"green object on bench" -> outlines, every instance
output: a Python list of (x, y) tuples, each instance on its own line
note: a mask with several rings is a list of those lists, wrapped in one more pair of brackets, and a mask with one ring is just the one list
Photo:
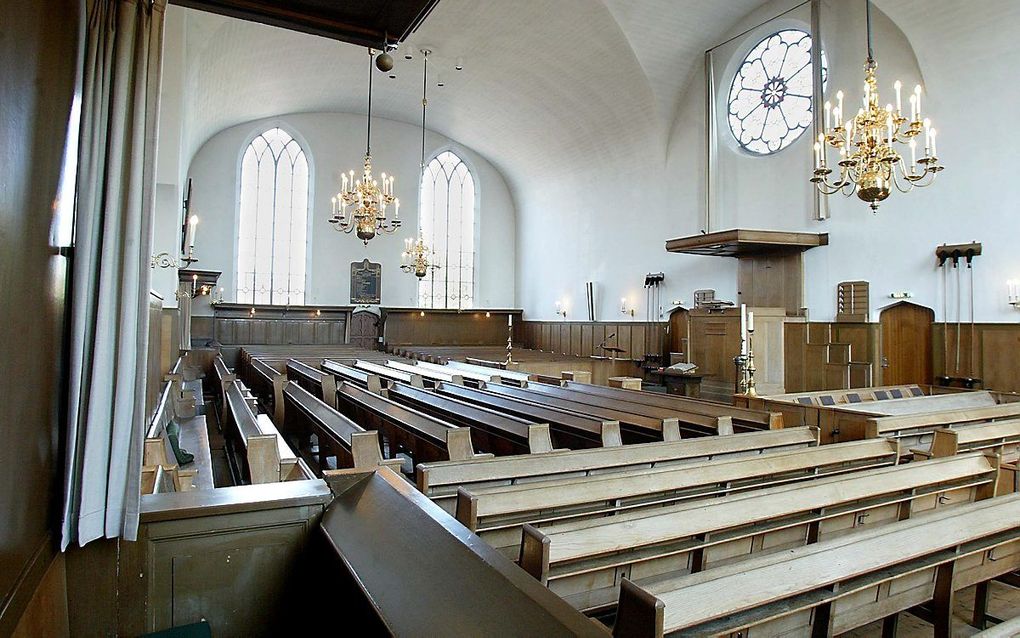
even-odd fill
[(166, 433), (178, 465), (182, 466), (191, 463), (195, 459), (194, 455), (189, 453), (180, 447), (180, 425), (175, 421), (171, 421), (166, 428)]
[(143, 634), (143, 638), (211, 638), (212, 635), (210, 626), (205, 620), (201, 622), (180, 626), (161, 631), (145, 634)]

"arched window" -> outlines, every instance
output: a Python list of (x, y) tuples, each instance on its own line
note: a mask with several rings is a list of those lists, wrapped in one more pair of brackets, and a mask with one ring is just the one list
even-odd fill
[(304, 151), (295, 139), (281, 128), (272, 128), (256, 136), (245, 150), (241, 163), (236, 300), (240, 303), (290, 305), (304, 304), (305, 282), (309, 168)]
[(425, 167), (420, 190), (419, 227), (425, 243), (434, 250), (434, 262), (440, 269), (432, 269), (419, 283), (419, 306), (431, 308), (470, 308), (473, 304), (474, 274), (474, 228), (475, 188), (471, 172), (461, 159), (452, 152), (446, 151), (433, 158)]

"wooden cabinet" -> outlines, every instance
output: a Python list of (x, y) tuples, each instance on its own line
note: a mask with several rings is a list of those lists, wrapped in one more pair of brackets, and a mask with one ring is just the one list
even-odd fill
[[(722, 399), (735, 391), (736, 371), (733, 360), (740, 352), (740, 308), (729, 308), (721, 311), (710, 311), (703, 309), (690, 310), (691, 362), (698, 366), (698, 373), (703, 375), (702, 390), (706, 398)], [(800, 321), (800, 318), (787, 318), (785, 309), (780, 307), (749, 307), (748, 311), (754, 311), (755, 329), (753, 340), (756, 372), (755, 376), (757, 393), (761, 395), (781, 393), (785, 392), (784, 369), (784, 324), (788, 321)]]

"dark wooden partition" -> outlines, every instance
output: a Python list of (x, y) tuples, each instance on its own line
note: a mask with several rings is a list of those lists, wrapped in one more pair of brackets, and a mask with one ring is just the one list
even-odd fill
[(601, 356), (605, 353), (597, 347), (604, 342), (606, 346), (622, 348), (625, 352), (619, 354), (618, 358), (642, 360), (645, 354), (660, 355), (666, 351), (668, 322), (642, 322), (632, 321), (610, 322), (542, 321), (525, 321), (515, 335), (515, 340), (519, 340), (525, 348), (581, 357)]
[(350, 316), (353, 308), (349, 306), (310, 307), (306, 306), (256, 306), (222, 303), (215, 306), (213, 317), (194, 317), (193, 322), (193, 339), (214, 339), (225, 346), (246, 345), (337, 345), (347, 343), (347, 332)]
[(514, 316), (514, 324), (520, 324), (521, 311), (512, 309), (450, 310), (435, 310), (411, 308), (382, 308), (384, 342), (389, 347), (404, 345), (435, 345), (452, 346), (505, 345), (508, 337), (508, 316)]

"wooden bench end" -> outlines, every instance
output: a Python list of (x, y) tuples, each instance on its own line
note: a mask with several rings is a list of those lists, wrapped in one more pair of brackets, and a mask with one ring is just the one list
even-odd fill
[(620, 594), (616, 620), (613, 630), (613, 638), (647, 638), (652, 637), (659, 638), (663, 637), (664, 621), (664, 603), (625, 577), (620, 583)]

